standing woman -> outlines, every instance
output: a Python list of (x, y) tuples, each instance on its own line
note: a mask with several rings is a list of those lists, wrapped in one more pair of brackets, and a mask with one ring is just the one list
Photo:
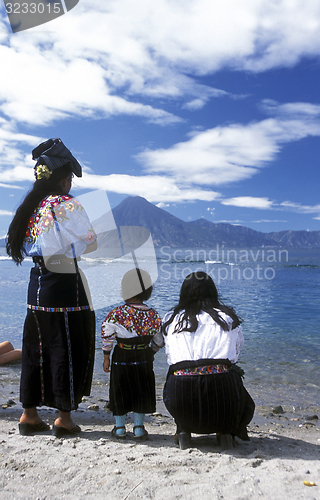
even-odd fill
[[(191, 432), (198, 434), (217, 433), (221, 446), (225, 449), (232, 447), (232, 436), (237, 436), (243, 440), (249, 440), (246, 427), (253, 417), (255, 405), (252, 399), (244, 387), (240, 375), (231, 367), (237, 361), (244, 342), (239, 318), (232, 308), (227, 307), (219, 301), (217, 289), (211, 277), (202, 271), (188, 275), (181, 286), (179, 303), (173, 310), (166, 314), (163, 320), (164, 341), (169, 369), (164, 391), (164, 401), (168, 410), (175, 419), (177, 426), (177, 436), (181, 450), (190, 447)], [(161, 347), (161, 340), (154, 336), (154, 343)]]
[(80, 255), (96, 249), (96, 236), (83, 206), (69, 195), (73, 174), (81, 178), (82, 170), (80, 165), (60, 139), (50, 139), (33, 150), (33, 158), (36, 162), (35, 169), (35, 181), (33, 187), (17, 210), (8, 230), (7, 243), (7, 252), (17, 264), (21, 264), (25, 256), (31, 256), (35, 265), (31, 270), (28, 291), (27, 316), (25, 320), (23, 336), (20, 397), (24, 410), (20, 420), (19, 428), (20, 434), (26, 435), (49, 430), (49, 426), (40, 419), (37, 410), (37, 406), (45, 405), (59, 409), (59, 414), (53, 425), (52, 433), (58, 437), (68, 434), (77, 434), (81, 429), (71, 419), (70, 411), (77, 409), (83, 395), (90, 395), (94, 358), (95, 334), (95, 318), (85, 280), (77, 265)]

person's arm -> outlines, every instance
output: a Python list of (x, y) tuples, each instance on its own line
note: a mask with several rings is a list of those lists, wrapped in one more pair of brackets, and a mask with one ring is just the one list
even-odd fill
[(97, 248), (97, 240), (94, 241), (94, 242), (88, 245), (83, 253), (84, 254), (85, 254), (95, 251)]
[(103, 369), (106, 373), (110, 372), (110, 355), (115, 337), (116, 332), (113, 324), (108, 323), (107, 318), (102, 324), (101, 329), (102, 345), (103, 355), (104, 353)]
[(156, 353), (165, 345), (164, 337), (161, 329), (159, 332), (155, 334), (153, 338), (152, 337), (151, 346), (152, 350)]
[(238, 360), (238, 358), (241, 350), (244, 344), (244, 339), (241, 325), (240, 325), (235, 329), (237, 330), (236, 345), (236, 354)]
[(105, 350), (104, 352), (104, 356), (103, 369), (106, 373), (110, 372), (110, 353), (107, 353)]

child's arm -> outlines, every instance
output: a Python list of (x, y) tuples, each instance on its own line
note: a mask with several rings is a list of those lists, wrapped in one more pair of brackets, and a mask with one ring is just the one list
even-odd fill
[(151, 347), (152, 349), (155, 353), (159, 351), (159, 349), (163, 347), (165, 344), (165, 343), (162, 331), (160, 329), (160, 331), (156, 333), (152, 339), (151, 343)]
[(105, 351), (104, 353), (104, 357), (103, 368), (104, 372), (108, 373), (109, 371), (110, 373), (110, 354), (107, 354)]
[(103, 369), (106, 373), (110, 372), (110, 354), (115, 337), (116, 331), (115, 333), (114, 325), (110, 324), (106, 319), (102, 324), (101, 328), (102, 344), (102, 349), (104, 354)]

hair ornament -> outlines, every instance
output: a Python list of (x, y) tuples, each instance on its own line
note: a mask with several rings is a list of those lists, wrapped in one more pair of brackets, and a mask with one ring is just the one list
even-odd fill
[(39, 165), (35, 167), (35, 175), (37, 180), (41, 180), (44, 179), (48, 180), (52, 174), (52, 171), (50, 171), (47, 165)]

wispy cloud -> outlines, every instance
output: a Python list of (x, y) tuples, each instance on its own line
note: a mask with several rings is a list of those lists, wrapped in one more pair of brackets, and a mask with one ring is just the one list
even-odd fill
[(252, 221), (244, 220), (238, 220), (240, 219), (234, 220), (219, 220), (214, 222), (219, 223), (227, 223), (235, 225), (239, 225), (242, 224), (246, 225), (250, 223), (251, 224), (253, 224), (258, 223), (256, 224), (265, 223), (284, 223), (288, 222), (287, 220), (277, 219), (271, 219), (251, 220)]
[(261, 107), (263, 111), (271, 115), (286, 119), (290, 118), (299, 120), (302, 115), (306, 121), (309, 117), (312, 120), (319, 117), (319, 105), (312, 104), (307, 102), (279, 103), (274, 100), (266, 99), (261, 102)]
[(316, 213), (320, 213), (320, 204), (318, 205), (311, 206), (305, 205), (299, 204), (301, 203), (296, 203), (288, 201), (284, 201), (279, 205), (281, 208), (289, 210), (294, 212), (308, 214)]
[(22, 190), (25, 189), (21, 186), (11, 184), (1, 183), (0, 182), (0, 187), (12, 189), (17, 189)]
[(144, 197), (151, 202), (158, 202), (162, 203), (177, 202), (201, 200), (206, 201), (212, 201), (220, 198), (220, 194), (214, 191), (194, 187), (190, 185), (180, 184), (170, 177), (153, 175), (147, 175), (135, 176), (120, 174), (113, 174), (105, 176), (85, 173), (81, 179), (75, 179), (74, 184), (76, 188), (97, 189), (104, 189), (110, 192), (135, 196), (138, 195)]
[[(300, 140), (305, 137), (319, 135), (318, 121), (319, 107), (308, 103), (291, 103), (280, 105), (268, 102), (263, 104), (276, 116), (257, 122), (246, 124), (237, 124), (201, 131), (193, 132), (189, 139), (165, 149), (146, 150), (137, 155), (136, 159), (143, 165), (144, 174), (137, 176), (115, 174), (106, 176), (96, 174), (85, 167), (83, 179), (76, 179), (75, 183), (79, 188), (96, 189), (101, 188), (118, 193), (144, 196), (150, 201), (163, 203), (202, 200), (204, 201), (221, 200), (222, 204), (249, 208), (266, 209), (274, 208), (309, 213), (317, 213), (314, 207), (307, 207), (288, 201), (274, 202), (265, 197), (242, 196), (223, 200), (221, 193), (211, 188), (215, 186), (221, 186), (250, 178), (275, 158), (283, 146), (289, 142)], [(33, 180), (33, 162), (30, 154), (25, 154), (20, 148), (21, 143), (34, 145), (41, 142), (41, 138), (16, 132), (8, 121), (3, 120), (4, 130), (0, 135), (2, 150), (0, 154), (0, 182), (11, 186), (16, 183)]]
[(222, 205), (241, 207), (244, 208), (269, 209), (276, 210), (289, 211), (304, 214), (311, 214), (320, 212), (320, 205), (316, 205), (310, 206), (288, 201), (277, 203), (266, 198), (262, 197), (243, 196), (241, 197), (237, 197), (221, 200)]
[[(246, 179), (251, 177), (275, 158), (284, 144), (302, 139), (306, 137), (319, 135), (318, 119), (320, 110), (319, 106), (310, 105), (302, 107), (293, 103), (287, 105), (292, 112), (289, 117), (283, 118), (275, 117), (247, 124), (232, 124), (194, 133), (190, 139), (184, 142), (178, 143), (167, 149), (146, 150), (137, 155), (137, 160), (141, 162), (147, 173), (163, 173), (172, 175), (181, 182), (192, 182), (199, 185), (221, 185)], [(274, 105), (273, 110), (275, 114), (284, 107)], [(294, 117), (290, 116), (294, 109)]]
[(15, 124), (11, 121), (0, 117), (0, 182), (6, 183), (1, 187), (10, 187), (14, 189), (18, 189), (18, 186), (9, 185), (8, 183), (17, 181), (18, 182), (33, 179), (32, 170), (27, 167), (35, 166), (30, 153), (26, 154), (23, 150), (23, 146), (27, 145), (29, 150), (44, 140), (42, 137), (17, 132)]

